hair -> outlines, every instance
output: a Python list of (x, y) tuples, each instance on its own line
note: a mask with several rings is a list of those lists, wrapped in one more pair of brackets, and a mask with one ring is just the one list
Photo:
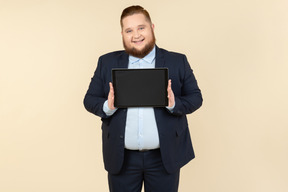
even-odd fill
[(130, 16), (136, 14), (143, 14), (146, 18), (148, 22), (152, 23), (150, 16), (147, 10), (146, 10), (142, 7), (138, 5), (133, 5), (135, 6), (131, 6), (124, 9), (121, 15), (121, 17), (120, 21), (121, 27), (123, 27), (123, 23), (122, 22), (125, 17)]

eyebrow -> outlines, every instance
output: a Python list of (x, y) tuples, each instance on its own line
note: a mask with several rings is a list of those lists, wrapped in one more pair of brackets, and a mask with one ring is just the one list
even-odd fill
[(144, 25), (138, 25), (138, 27), (146, 27), (146, 25), (142, 24)]

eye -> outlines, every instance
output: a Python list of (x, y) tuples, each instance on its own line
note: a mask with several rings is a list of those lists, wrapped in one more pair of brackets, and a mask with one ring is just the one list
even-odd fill
[(144, 27), (140, 27), (139, 30), (144, 30)]
[(131, 30), (127, 30), (126, 33), (131, 33), (133, 31)]

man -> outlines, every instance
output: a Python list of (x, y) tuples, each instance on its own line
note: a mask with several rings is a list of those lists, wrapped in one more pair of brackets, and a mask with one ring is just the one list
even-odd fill
[[(145, 191), (162, 192), (174, 192), (178, 191), (180, 168), (194, 158), (194, 153), (190, 137), (186, 115), (191, 113), (198, 109), (202, 104), (202, 95), (192, 71), (185, 55), (171, 52), (159, 48), (155, 45), (154, 28), (148, 12), (140, 6), (132, 6), (123, 10), (121, 17), (121, 23), (123, 43), (125, 51), (120, 51), (109, 53), (100, 57), (97, 68), (92, 79), (84, 100), (84, 105), (89, 112), (101, 117), (102, 123), (102, 133), (103, 155), (105, 168), (108, 172), (109, 189), (113, 192), (140, 192), (144, 182)], [(114, 68), (158, 68), (165, 67), (169, 69), (169, 79), (167, 90), (169, 103), (167, 107), (151, 107), (115, 108), (114, 103), (114, 93), (113, 86), (111, 82), (111, 70)]]

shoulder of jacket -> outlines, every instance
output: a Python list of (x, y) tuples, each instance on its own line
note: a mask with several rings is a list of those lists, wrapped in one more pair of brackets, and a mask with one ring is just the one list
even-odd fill
[(125, 51), (124, 50), (120, 50), (118, 51), (110, 52), (105, 54), (101, 56), (99, 57), (101, 58), (105, 58), (103, 59), (108, 58), (115, 58), (123, 56), (125, 53)]
[(164, 56), (173, 57), (186, 57), (185, 54), (180, 53), (172, 51), (167, 50), (162, 48), (158, 48), (158, 49)]

